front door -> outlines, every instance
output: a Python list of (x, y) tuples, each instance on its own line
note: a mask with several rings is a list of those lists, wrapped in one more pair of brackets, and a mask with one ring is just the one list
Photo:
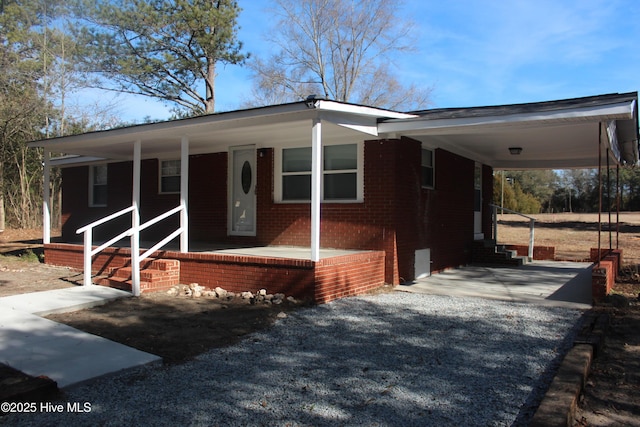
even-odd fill
[(255, 185), (257, 176), (255, 164), (256, 162), (256, 151), (255, 146), (242, 146), (240, 147), (230, 147), (229, 151), (230, 161), (230, 181), (229, 222), (229, 234), (234, 235), (255, 236), (256, 232), (256, 206)]
[(484, 239), (484, 235), (482, 231), (482, 165), (479, 163), (475, 163), (474, 180), (474, 240), (480, 240)]

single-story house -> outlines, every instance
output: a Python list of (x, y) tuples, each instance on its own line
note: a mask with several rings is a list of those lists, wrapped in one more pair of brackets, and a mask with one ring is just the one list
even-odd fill
[(107, 274), (124, 276), (135, 294), (150, 289), (161, 289), (176, 281), (236, 291), (265, 289), (322, 302), (365, 291), (385, 283), (397, 285), (420, 276), (471, 263), (474, 242), (491, 237), (492, 173), (496, 170), (595, 168), (606, 158), (613, 165), (638, 163), (638, 125), (637, 92), (543, 102), (489, 107), (432, 109), (404, 113), (312, 97), (299, 102), (114, 129), (32, 142), (31, 146), (45, 149), (45, 183), (52, 167), (62, 168), (62, 235), (57, 243), (50, 240), (49, 186), (45, 184), (44, 223), (45, 263), (83, 268), (87, 283)]

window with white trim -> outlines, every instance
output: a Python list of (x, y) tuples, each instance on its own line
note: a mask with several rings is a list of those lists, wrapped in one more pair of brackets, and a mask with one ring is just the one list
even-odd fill
[(102, 207), (107, 206), (107, 164), (95, 165), (89, 167), (89, 205), (92, 207)]
[(421, 187), (434, 189), (434, 154), (433, 150), (423, 148), (421, 151)]
[(180, 193), (181, 160), (179, 160), (160, 160), (160, 193)]
[[(356, 201), (361, 200), (361, 180), (359, 148), (358, 144), (344, 144), (340, 145), (328, 145), (323, 147), (323, 170), (322, 195), (323, 201), (333, 202)], [(297, 147), (295, 148), (283, 148), (281, 159), (281, 176), (280, 201), (309, 201), (311, 197), (311, 170), (312, 156), (311, 147)]]

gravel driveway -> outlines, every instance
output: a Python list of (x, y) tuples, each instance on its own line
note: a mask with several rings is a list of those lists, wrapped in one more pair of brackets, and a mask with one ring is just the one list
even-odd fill
[(199, 425), (333, 426), (339, 425), (416, 426), (485, 426), (526, 425), (553, 375), (553, 371), (568, 348), (582, 313), (577, 310), (501, 302), (472, 298), (459, 298), (393, 292), (379, 295), (344, 299), (296, 312), (281, 320), (271, 330), (251, 335), (238, 345), (209, 352), (190, 362), (174, 367), (146, 367), (79, 386), (67, 391), (64, 403), (90, 403), (90, 413), (60, 413), (11, 415), (0, 420), (13, 425)]

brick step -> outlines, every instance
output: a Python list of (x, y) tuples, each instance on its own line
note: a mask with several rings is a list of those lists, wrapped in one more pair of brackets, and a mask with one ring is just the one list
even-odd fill
[[(152, 260), (146, 260), (142, 263), (140, 273), (140, 291), (143, 292), (168, 290), (173, 286), (179, 284), (180, 269), (179, 260), (163, 259), (154, 259)], [(103, 276), (95, 278), (94, 282), (99, 285), (106, 286), (128, 291), (132, 291), (132, 272), (131, 261), (127, 260), (119, 267), (112, 267), (107, 270), (107, 274)]]

